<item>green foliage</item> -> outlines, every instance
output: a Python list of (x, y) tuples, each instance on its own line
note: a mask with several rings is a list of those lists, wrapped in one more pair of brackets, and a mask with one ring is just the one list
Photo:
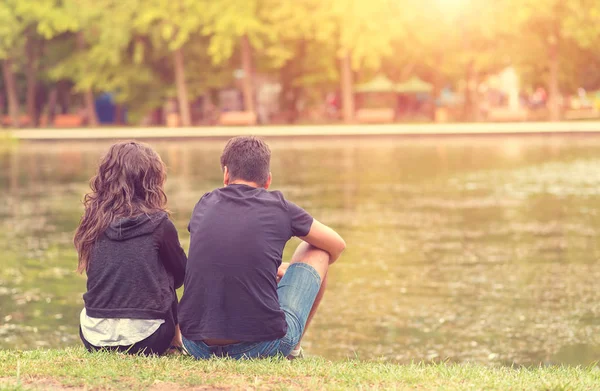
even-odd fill
[(14, 4), (10, 1), (0, 2), (0, 59), (6, 58), (20, 40), (22, 34), (25, 26), (19, 21), (14, 8)]
[(571, 92), (586, 83), (581, 72), (588, 64), (596, 62), (600, 57), (600, 53), (597, 49), (600, 44), (600, 3), (595, 0), (508, 0), (509, 5), (514, 12), (514, 21), (512, 29), (519, 33), (512, 35), (521, 39), (512, 42), (513, 61), (519, 68), (526, 84), (530, 86), (547, 85), (549, 81), (548, 66), (550, 59), (550, 45), (556, 45), (559, 54), (558, 59), (560, 65), (559, 84), (562, 92)]
[[(0, 5), (0, 59), (10, 55), (16, 55), (18, 51), (23, 44), (26, 29), (32, 28), (45, 39), (49, 40), (60, 34), (69, 31), (75, 31), (81, 27), (73, 16), (72, 9), (66, 6), (70, 2), (57, 0), (5, 0)], [(76, 3), (72, 3), (73, 9)]]
[(27, 36), (44, 43), (40, 79), (51, 83), (64, 79), (74, 85), (74, 93), (91, 90), (116, 92), (118, 100), (134, 111), (144, 112), (174, 95), (172, 50), (182, 48), (187, 70), (188, 91), (191, 99), (206, 93), (209, 89), (231, 86), (233, 70), (239, 66), (240, 37), (247, 36), (251, 44), (256, 68), (261, 72), (279, 76), (286, 88), (331, 89), (339, 79), (338, 60), (349, 54), (359, 80), (365, 80), (382, 71), (397, 82), (415, 72), (432, 82), (457, 86), (464, 82), (468, 70), (480, 78), (497, 71), (510, 64), (516, 65), (528, 87), (548, 83), (549, 45), (558, 45), (560, 61), (560, 84), (563, 91), (571, 91), (581, 85), (600, 87), (600, 81), (581, 71), (600, 61), (600, 3), (596, 0), (329, 0), (300, 0), (296, 1), (258, 0), (5, 0), (0, 3), (0, 60), (9, 57), (16, 59), (16, 70), (22, 74), (26, 60), (24, 49)]
[(253, 0), (241, 1), (235, 0), (213, 1), (208, 0), (202, 3), (202, 33), (207, 36), (211, 37), (208, 52), (214, 62), (218, 64), (223, 62), (231, 57), (237, 44), (242, 36), (248, 35), (252, 46), (258, 50), (264, 48), (264, 44), (265, 36), (269, 35), (270, 30), (262, 21), (260, 18), (259, 0)]

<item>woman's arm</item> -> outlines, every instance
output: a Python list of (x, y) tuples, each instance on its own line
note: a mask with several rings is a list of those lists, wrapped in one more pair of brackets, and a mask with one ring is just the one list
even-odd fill
[(175, 283), (175, 289), (177, 289), (183, 285), (184, 278), (187, 259), (186, 255), (180, 244), (177, 231), (173, 223), (168, 218), (163, 224), (162, 241), (161, 239), (159, 250), (160, 257), (167, 271), (173, 275)]

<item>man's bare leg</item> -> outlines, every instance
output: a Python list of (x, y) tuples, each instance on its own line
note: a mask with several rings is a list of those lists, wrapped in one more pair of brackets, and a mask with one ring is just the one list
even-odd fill
[[(297, 248), (290, 263), (295, 263), (300, 262), (310, 264), (317, 272), (321, 279), (321, 285), (310, 312), (308, 316), (307, 322), (304, 328), (303, 337), (316, 311), (324, 295), (327, 284), (327, 274), (329, 266), (330, 255), (326, 252), (311, 245), (303, 241)], [(302, 338), (301, 339), (295, 349), (299, 349)]]

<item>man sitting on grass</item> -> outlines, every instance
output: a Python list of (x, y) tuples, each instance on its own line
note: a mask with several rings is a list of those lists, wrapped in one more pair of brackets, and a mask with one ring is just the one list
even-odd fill
[[(224, 187), (205, 194), (195, 206), (188, 228), (191, 234), (191, 238), (184, 284), (185, 288), (179, 309), (179, 318), (184, 347), (195, 358), (208, 358), (212, 355), (236, 358), (250, 358), (282, 355), (293, 359), (301, 354), (300, 341), (318, 306), (324, 293), (329, 265), (336, 261), (345, 248), (345, 242), (335, 231), (314, 219), (300, 207), (286, 200), (279, 191), (268, 191), (272, 179), (270, 171), (270, 149), (262, 140), (252, 137), (236, 137), (228, 142), (221, 157)], [(294, 235), (305, 241), (298, 246), (289, 264), (282, 264), (282, 254), (286, 243)]]

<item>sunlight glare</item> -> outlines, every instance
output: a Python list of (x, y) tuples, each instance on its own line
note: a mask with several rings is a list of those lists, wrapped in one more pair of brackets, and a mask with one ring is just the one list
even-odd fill
[(469, 0), (437, 0), (437, 2), (440, 8), (449, 9), (459, 9), (465, 6), (466, 4)]

